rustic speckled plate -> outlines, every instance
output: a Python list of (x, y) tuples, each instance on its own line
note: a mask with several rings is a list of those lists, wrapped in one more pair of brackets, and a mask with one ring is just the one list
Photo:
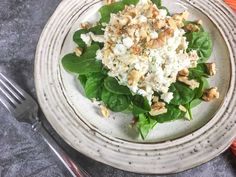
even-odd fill
[(105, 119), (100, 116), (98, 107), (85, 97), (81, 86), (72, 75), (65, 72), (62, 67), (60, 61), (62, 56), (67, 53), (72, 52), (75, 46), (72, 40), (73, 33), (78, 29), (79, 25), (82, 21), (96, 21), (99, 17), (97, 11), (102, 4), (100, 0), (63, 0), (47, 24), (42, 34), (37, 47), (35, 66), (35, 79), (38, 98), (41, 106), (47, 118), (59, 135), (69, 144), (77, 150), (86, 155), (96, 160), (123, 170), (149, 174), (162, 174), (178, 172), (194, 167), (210, 160), (225, 150), (230, 144), (236, 136), (236, 111), (235, 107), (236, 103), (235, 71), (236, 53), (236, 16), (221, 0), (163, 0), (164, 5), (168, 7), (171, 12), (179, 12), (187, 9), (190, 13), (192, 19), (202, 19), (204, 27), (210, 32), (214, 43), (214, 49), (210, 60), (216, 62), (218, 68), (217, 75), (210, 79), (211, 84), (218, 87), (221, 95), (220, 99), (211, 103), (202, 103), (198, 108), (194, 109), (193, 120), (189, 121), (180, 120), (175, 122), (157, 125), (155, 129), (145, 141), (141, 140), (135, 131), (128, 126), (132, 117), (131, 115), (114, 113), (110, 119)]

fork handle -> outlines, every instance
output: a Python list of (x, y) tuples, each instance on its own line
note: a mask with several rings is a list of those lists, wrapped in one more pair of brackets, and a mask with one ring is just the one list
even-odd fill
[(40, 121), (36, 121), (32, 126), (32, 129), (36, 132), (40, 134), (43, 138), (44, 141), (48, 144), (51, 149), (57, 156), (69, 171), (72, 175), (74, 177), (90, 177), (90, 175), (84, 170), (75, 163), (68, 155), (56, 142), (50, 135), (43, 126), (41, 122)]

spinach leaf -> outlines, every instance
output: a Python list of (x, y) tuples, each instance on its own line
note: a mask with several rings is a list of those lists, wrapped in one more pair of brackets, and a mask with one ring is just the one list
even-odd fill
[(139, 95), (135, 95), (135, 97), (134, 95), (132, 99), (133, 107), (133, 111), (132, 111), (134, 115), (136, 115), (148, 112), (152, 109), (151, 108), (146, 97), (145, 99), (143, 96)]
[(157, 116), (152, 117), (151, 115), (151, 117), (157, 121), (159, 123), (163, 123), (172, 121), (184, 118), (185, 113), (183, 112), (175, 106), (170, 104), (168, 105), (166, 105), (167, 111), (167, 113), (161, 114)]
[(194, 90), (195, 94), (195, 98), (201, 98), (201, 96), (202, 96), (205, 89), (209, 87), (209, 83), (208, 83), (207, 79), (203, 78), (199, 79), (198, 80), (199, 84), (200, 83), (199, 87)]
[(107, 90), (113, 93), (118, 94), (131, 95), (131, 93), (128, 87), (121, 85), (120, 85), (116, 79), (112, 77), (107, 77), (104, 82), (104, 85)]
[(126, 5), (133, 5), (131, 4), (135, 5), (140, 1), (138, 0), (123, 0), (122, 2)]
[(155, 4), (156, 4), (157, 7), (161, 7), (162, 3), (161, 0), (150, 0)]
[(189, 52), (193, 50), (196, 50), (200, 59), (199, 60), (200, 63), (207, 61), (210, 56), (212, 52), (212, 41), (210, 37), (209, 33), (205, 32), (193, 32), (186, 34), (187, 41), (189, 42), (189, 43), (188, 47), (187, 52)]
[(94, 58), (96, 57), (96, 53), (98, 49), (99, 50), (100, 49), (99, 45), (95, 44), (92, 44), (90, 47), (86, 48), (85, 52), (79, 57), (80, 60), (84, 60)]
[(92, 58), (92, 59), (83, 60), (78, 57), (74, 54), (66, 54), (62, 59), (62, 64), (65, 70), (69, 71), (69, 72), (81, 74), (81, 75), (90, 73), (99, 72), (102, 70), (102, 64), (101, 62), (96, 60)]
[(100, 73), (95, 73), (97, 74), (90, 74), (88, 78), (87, 76), (87, 80), (85, 86), (85, 92), (87, 97), (90, 98), (95, 98), (99, 100), (101, 99), (102, 88), (103, 84), (102, 85), (103, 81), (103, 80), (105, 76), (104, 75)]
[(115, 112), (120, 112), (126, 110), (129, 106), (131, 102), (129, 97), (125, 95), (121, 95), (115, 94), (111, 92), (109, 92), (105, 87), (102, 89), (102, 93), (101, 98), (104, 103), (108, 106), (108, 108)]
[(119, 13), (117, 12), (121, 11), (125, 8), (125, 4), (122, 2), (116, 2), (114, 3), (102, 6), (99, 10), (101, 16), (100, 23), (108, 23), (110, 20), (110, 15), (113, 13)]
[(81, 39), (81, 35), (84, 34), (88, 33), (89, 31), (86, 29), (81, 29), (77, 31), (76, 31), (73, 36), (73, 40), (80, 48), (85, 49), (86, 47), (86, 43)]
[(96, 35), (103, 35), (104, 33), (103, 27), (104, 28), (101, 24), (98, 25), (90, 28), (89, 31), (95, 34)]
[(154, 121), (156, 120), (149, 118), (151, 117), (144, 115), (146, 114), (139, 114), (138, 118), (137, 127), (142, 138), (145, 139), (150, 131), (152, 130), (157, 123), (157, 121)]
[(170, 103), (174, 105), (184, 105), (190, 102), (194, 97), (194, 91), (189, 88), (189, 87), (182, 83), (178, 82), (175, 83), (173, 83), (170, 87), (169, 91), (174, 93), (173, 94), (174, 98), (172, 99)]
[(87, 79), (86, 75), (79, 75), (78, 78), (83, 87), (85, 87), (87, 80)]
[(205, 64), (206, 63), (200, 63), (196, 66), (198, 67), (192, 68), (190, 68), (189, 71), (189, 79), (195, 79), (203, 77), (209, 77), (207, 68)]
[(193, 100), (192, 100), (189, 106), (191, 108), (193, 108), (199, 105), (200, 103), (201, 105), (202, 100), (198, 98), (197, 98)]

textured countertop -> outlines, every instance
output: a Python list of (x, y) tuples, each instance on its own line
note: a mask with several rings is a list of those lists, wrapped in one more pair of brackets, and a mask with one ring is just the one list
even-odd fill
[[(61, 0), (0, 0), (0, 72), (2, 72), (14, 80), (33, 96), (35, 97), (34, 81), (33, 74), (34, 54), (38, 39), (43, 28), (48, 19)], [(30, 125), (17, 122), (0, 104), (0, 177), (25, 177), (29, 176), (46, 177), (70, 177), (70, 175), (64, 167), (43, 141), (39, 135), (31, 131)], [(229, 150), (220, 156), (209, 162), (196, 168), (177, 174), (167, 176), (171, 177), (236, 177), (236, 159)], [(75, 159), (94, 177), (108, 177), (112, 176), (117, 177), (132, 177), (136, 176), (141, 177), (145, 175), (139, 175), (118, 170), (94, 161), (76, 152), (68, 146), (50, 129), (53, 136), (57, 139), (60, 144), (70, 152), (71, 156)]]

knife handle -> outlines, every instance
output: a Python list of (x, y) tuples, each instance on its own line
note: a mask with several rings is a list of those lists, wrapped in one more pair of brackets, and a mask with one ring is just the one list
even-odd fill
[(36, 121), (32, 126), (32, 128), (33, 130), (41, 135), (43, 139), (48, 145), (51, 149), (57, 156), (69, 171), (73, 177), (90, 177), (90, 175), (73, 161), (68, 155), (56, 142), (50, 135), (47, 131), (43, 126), (41, 122), (40, 121)]

